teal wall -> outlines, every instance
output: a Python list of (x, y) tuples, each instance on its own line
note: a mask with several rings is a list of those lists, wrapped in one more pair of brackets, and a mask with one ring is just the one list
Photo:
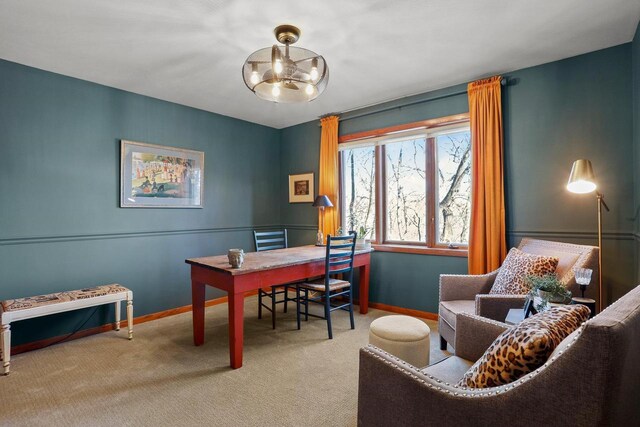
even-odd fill
[[(0, 60), (0, 300), (118, 281), (134, 291), (136, 317), (190, 303), (189, 271), (183, 259), (195, 256), (224, 253), (228, 247), (252, 248), (252, 228), (284, 225), (289, 231), (291, 245), (314, 243), (318, 212), (309, 204), (288, 204), (287, 183), (288, 174), (315, 172), (317, 189), (320, 129), (317, 121), (277, 130)], [(505, 160), (508, 243), (515, 246), (523, 235), (595, 245), (596, 216), (594, 197), (570, 195), (564, 188), (572, 161), (581, 156), (592, 159), (602, 192), (613, 211), (605, 215), (605, 284), (611, 301), (619, 297), (637, 281), (639, 221), (636, 212), (640, 202), (640, 180), (635, 166), (640, 158), (640, 79), (640, 43), (636, 34), (635, 42), (507, 74), (504, 92)], [(119, 139), (128, 139), (205, 151), (205, 207), (201, 209), (119, 209)], [(377, 252), (372, 256), (371, 301), (436, 313), (440, 273), (465, 274), (467, 258)], [(339, 133), (345, 134), (468, 111), (464, 84), (343, 114)], [(65, 334), (82, 324), (92, 310), (14, 323), (14, 344)], [(112, 308), (100, 308), (84, 327), (106, 323), (112, 314)], [(210, 289), (209, 297), (221, 295)]]
[(599, 188), (611, 210), (603, 214), (603, 287), (609, 303), (618, 298), (635, 284), (633, 231), (634, 227), (633, 183), (631, 91), (631, 45), (625, 44), (619, 46), (507, 74), (510, 82), (504, 97), (505, 124), (505, 176), (507, 211), (507, 228), (512, 244), (524, 236), (537, 236), (546, 239), (596, 245), (597, 215), (595, 195), (577, 195), (567, 192), (565, 188), (572, 162), (581, 157), (592, 161)]
[(635, 187), (634, 196), (634, 205), (635, 231), (634, 235), (635, 243), (636, 282), (640, 281), (640, 166), (640, 71), (640, 22), (636, 30), (635, 36), (631, 44), (632, 54), (632, 73), (633, 87), (632, 98), (633, 126), (634, 167), (634, 183)]
[[(279, 206), (272, 202), (280, 193), (278, 130), (126, 92), (0, 60), (0, 299), (26, 296), (115, 282), (121, 283), (134, 291), (136, 317), (190, 303), (190, 277), (185, 258), (223, 253), (230, 247), (253, 248), (251, 231), (255, 226), (280, 224)], [(119, 139), (126, 139), (205, 151), (204, 209), (119, 209)], [(83, 322), (93, 309), (80, 313), (71, 313), (16, 323), (12, 326), (14, 344), (67, 333)], [(112, 311), (103, 308), (87, 323), (87, 327), (105, 323)], [(220, 295), (212, 290), (210, 296)]]
[[(288, 175), (295, 174), (314, 172), (315, 183), (314, 188), (318, 190), (318, 170), (320, 129), (318, 120), (283, 129), (281, 135), (280, 153), (281, 169), (281, 181), (288, 182)], [(281, 220), (288, 231), (289, 243), (294, 246), (314, 243), (318, 227), (317, 214), (317, 208), (312, 207), (310, 203), (288, 203), (288, 186), (281, 190), (280, 204)]]
[[(506, 74), (509, 84), (504, 88), (505, 170), (508, 239), (510, 245), (516, 245), (523, 236), (596, 245), (596, 206), (594, 196), (575, 196), (564, 190), (573, 160), (582, 157), (591, 158), (603, 193), (612, 211), (605, 216), (604, 266), (605, 282), (610, 300), (617, 299), (635, 283), (633, 231), (633, 182), (631, 90), (631, 45), (627, 44)], [(438, 279), (440, 273), (466, 274), (466, 258), (377, 252), (373, 255), (371, 281), (371, 301), (437, 313)], [(469, 111), (465, 84), (343, 114), (340, 126), (340, 135)], [(313, 171), (317, 174), (320, 129), (316, 121), (283, 129), (281, 145), (281, 172), (283, 177), (290, 173)], [(292, 234), (297, 242), (313, 242), (317, 214), (312, 207), (288, 204), (283, 188), (282, 223), (296, 227)]]

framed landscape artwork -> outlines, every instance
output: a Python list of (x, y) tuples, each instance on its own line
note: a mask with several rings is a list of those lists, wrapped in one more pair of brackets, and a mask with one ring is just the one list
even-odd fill
[(299, 203), (314, 202), (314, 173), (304, 173), (306, 174), (289, 175), (289, 203)]
[(204, 152), (131, 141), (121, 140), (121, 183), (120, 206), (125, 207), (150, 208), (202, 208), (203, 181), (204, 171)]

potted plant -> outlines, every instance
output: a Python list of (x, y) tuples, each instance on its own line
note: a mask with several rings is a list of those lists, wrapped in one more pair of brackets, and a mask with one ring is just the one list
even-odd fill
[(545, 308), (550, 303), (566, 303), (571, 301), (571, 293), (555, 274), (547, 274), (549, 275), (537, 276), (528, 276), (527, 279), (530, 289), (529, 296), (536, 301), (541, 300), (535, 307), (539, 310)]
[(369, 232), (370, 231), (363, 226), (360, 226), (358, 230), (358, 234), (356, 242), (357, 247), (363, 249), (361, 248), (367, 249), (371, 247), (371, 240), (366, 238)]

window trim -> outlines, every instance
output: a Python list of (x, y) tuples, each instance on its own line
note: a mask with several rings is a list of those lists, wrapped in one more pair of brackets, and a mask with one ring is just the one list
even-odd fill
[(343, 135), (338, 138), (338, 143), (340, 144), (377, 137), (386, 136), (411, 130), (418, 129), (430, 129), (468, 122), (469, 120), (469, 113), (462, 113), (448, 116), (392, 126), (383, 128)]
[[(468, 252), (468, 245), (457, 245), (453, 248), (445, 244), (437, 243), (436, 234), (436, 191), (428, 191), (435, 188), (436, 184), (435, 180), (436, 156), (435, 136), (426, 137), (425, 147), (426, 153), (426, 177), (425, 181), (427, 200), (427, 216), (428, 220), (426, 242), (411, 242), (387, 240), (386, 232), (384, 206), (386, 206), (386, 182), (385, 177), (386, 169), (383, 165), (385, 148), (384, 144), (375, 144), (375, 176), (374, 180), (375, 206), (375, 233), (376, 239), (371, 241), (374, 249), (384, 252), (395, 252), (462, 257), (466, 257)], [(388, 136), (421, 129), (435, 129), (469, 122), (469, 112), (448, 116), (365, 131), (340, 136), (338, 140), (339, 144), (343, 144)], [(339, 176), (340, 190), (342, 193), (343, 173), (343, 156), (339, 155)], [(343, 194), (339, 198), (340, 212), (343, 212)], [(341, 225), (344, 218), (340, 218)]]
[(384, 243), (386, 244), (371, 243), (374, 250), (382, 252), (405, 253), (431, 255), (457, 257), (468, 257), (468, 251), (467, 247), (454, 249), (443, 247), (429, 247), (422, 245), (396, 244)]

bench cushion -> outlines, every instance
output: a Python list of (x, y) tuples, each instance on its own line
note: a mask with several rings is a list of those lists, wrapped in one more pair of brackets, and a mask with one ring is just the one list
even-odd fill
[(27, 309), (65, 302), (73, 301), (107, 295), (120, 293), (129, 291), (128, 289), (118, 284), (106, 285), (83, 289), (30, 297), (14, 299), (10, 299), (0, 302), (3, 311), (7, 312)]

